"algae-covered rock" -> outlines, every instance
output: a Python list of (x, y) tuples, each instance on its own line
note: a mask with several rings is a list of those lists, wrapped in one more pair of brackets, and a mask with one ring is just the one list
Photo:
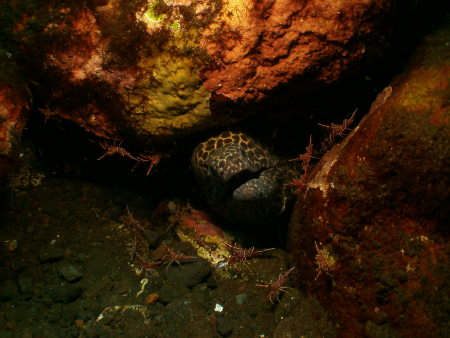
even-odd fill
[(210, 117), (209, 103), (210, 93), (201, 85), (196, 76), (196, 64), (192, 58), (185, 57), (175, 58), (166, 52), (157, 59), (151, 76), (145, 77), (143, 82), (139, 83), (130, 95), (130, 100), (128, 104), (130, 108), (130, 118), (133, 124), (157, 136), (170, 128), (173, 133), (185, 133), (184, 129), (205, 124), (213, 124), (207, 121)]
[(336, 81), (352, 69), (352, 65), (377, 58), (393, 39), (395, 28), (387, 24), (400, 14), (406, 17), (416, 3), (400, 6), (391, 0), (356, 0), (341, 2), (294, 1), (150, 0), (94, 0), (82, 2), (49, 1), (37, 2), (23, 0), (14, 2), (14, 6), (6, 6), (7, 14), (14, 18), (10, 31), (18, 46), (27, 78), (32, 83), (35, 95), (39, 97), (40, 107), (47, 117), (57, 116), (73, 121), (99, 136), (120, 139), (136, 137), (145, 142), (165, 142), (213, 126), (229, 124), (244, 117), (244, 113), (237, 107), (267, 98), (278, 86), (294, 81), (306, 88), (316, 88)]
[[(161, 1), (117, 1), (69, 4), (50, 1), (38, 9), (31, 6), (32, 17), (24, 15), (19, 29), (24, 38), (21, 43), (26, 57), (33, 65), (28, 74), (29, 78), (40, 84), (35, 90), (46, 105), (42, 110), (47, 117), (57, 116), (74, 121), (98, 136), (120, 138), (127, 136), (141, 136), (144, 141), (149, 137), (155, 140), (165, 140), (216, 124), (216, 120), (211, 118), (209, 106), (210, 93), (203, 86), (197, 75), (198, 70), (208, 62), (208, 58), (199, 44), (199, 32), (203, 26), (209, 23), (214, 12), (213, 5), (186, 4), (168, 3)], [(208, 11), (208, 18), (200, 22), (192, 16), (201, 14)]]
[(450, 185), (450, 48), (448, 41), (450, 26), (426, 38), (411, 60), (406, 71), (379, 94), (368, 113), (346, 139), (326, 153), (312, 173), (305, 193), (298, 198), (290, 226), (289, 246), (296, 262), (302, 286), (318, 296), (339, 323), (342, 336), (358, 336), (376, 331), (385, 332), (395, 331), (401, 336), (444, 336), (449, 328), (448, 303), (450, 271), (449, 266), (450, 250), (448, 232)]

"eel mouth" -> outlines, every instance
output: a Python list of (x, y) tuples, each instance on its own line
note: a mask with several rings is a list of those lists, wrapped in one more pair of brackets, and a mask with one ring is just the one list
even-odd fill
[[(267, 168), (262, 168), (256, 171), (245, 169), (238, 172), (234, 172), (232, 176), (231, 176), (226, 179), (219, 173), (215, 170), (211, 168), (211, 177), (215, 177), (215, 180), (220, 181), (221, 191), (219, 200), (222, 200), (223, 198), (230, 199), (234, 198), (234, 192), (242, 187), (244, 187), (250, 182), (257, 181), (263, 172)], [(251, 195), (246, 192), (242, 192), (248, 195), (248, 199), (251, 200)]]
[(236, 201), (265, 201), (269, 202), (277, 190), (277, 182), (272, 182), (267, 179), (267, 175), (263, 175), (268, 171), (262, 171), (258, 178), (253, 178), (248, 180), (244, 183), (235, 189), (232, 193), (232, 199)]

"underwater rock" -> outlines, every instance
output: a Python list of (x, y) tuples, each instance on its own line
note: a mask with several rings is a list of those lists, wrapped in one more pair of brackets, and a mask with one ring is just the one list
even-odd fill
[[(205, 64), (205, 53), (201, 52), (198, 41), (200, 30), (212, 20), (211, 15), (217, 10), (214, 5), (186, 5), (166, 4), (161, 1), (130, 1), (113, 0), (100, 3), (96, 2), (68, 4), (50, 1), (37, 8), (31, 6), (24, 11), (21, 21), (16, 23), (15, 34), (22, 37), (21, 48), (25, 58), (31, 66), (26, 73), (29, 80), (36, 84), (35, 92), (42, 99), (43, 111), (47, 118), (61, 117), (72, 121), (98, 136), (121, 139), (124, 135), (163, 138), (190, 132), (203, 126), (213, 124), (209, 107), (210, 93), (202, 85), (197, 75), (198, 69)], [(204, 22), (192, 16), (205, 15), (207, 11), (208, 17)]]
[(208, 27), (202, 37), (202, 43), (215, 62), (200, 71), (205, 80), (204, 86), (222, 100), (253, 102), (267, 97), (271, 90), (292, 80), (302, 91), (323, 86), (339, 79), (353, 67), (354, 72), (357, 61), (372, 60), (381, 55), (392, 40), (394, 27), (390, 26), (387, 22), (402, 13), (405, 18), (413, 6), (388, 0), (316, 1), (266, 0), (260, 1), (244, 0), (224, 3), (219, 22)]
[(273, 337), (277, 338), (298, 337), (316, 337), (327, 338), (336, 337), (336, 327), (318, 301), (311, 297), (304, 297), (298, 289), (289, 288), (286, 295), (275, 311), (275, 317), (278, 323), (276, 328), (273, 333)]
[(78, 287), (71, 285), (57, 285), (46, 288), (43, 292), (42, 296), (50, 300), (55, 303), (63, 303), (65, 304), (70, 303), (78, 299), (82, 295), (83, 291), (82, 287)]
[(449, 258), (448, 218), (450, 191), (450, 108), (448, 99), (450, 95), (450, 46), (448, 42), (450, 26), (427, 37), (414, 54), (406, 71), (379, 94), (367, 114), (349, 136), (326, 153), (311, 174), (306, 191), (299, 196), (290, 225), (289, 248), (297, 265), (299, 282), (307, 291), (317, 295), (339, 324), (340, 336), (359, 336), (366, 334), (369, 322), (391, 328), (401, 336), (443, 336), (448, 332)]
[(4, 50), (0, 50), (0, 177), (6, 176), (13, 161), (15, 147), (18, 140), (25, 125), (28, 115), (31, 102), (31, 96), (25, 83), (18, 75), (15, 70), (16, 68), (8, 55)]
[(165, 274), (167, 280), (181, 285), (186, 287), (191, 288), (205, 279), (209, 275), (211, 271), (211, 267), (207, 260), (202, 259), (198, 257), (197, 261), (180, 266), (170, 266), (166, 269)]
[(62, 264), (58, 266), (57, 271), (61, 278), (70, 283), (72, 283), (76, 282), (82, 278), (83, 277), (83, 273), (82, 273), (80, 268), (71, 264)]
[(400, 2), (390, 0), (314, 1), (251, 1), (170, 1), (166, 0), (138, 1), (109, 0), (72, 3), (49, 1), (37, 6), (24, 3), (9, 14), (18, 18), (11, 29), (19, 42), (26, 74), (43, 106), (42, 110), (47, 117), (58, 116), (72, 121), (99, 136), (120, 139), (129, 136), (139, 136), (147, 142), (166, 141), (210, 127), (227, 124), (243, 118), (243, 114), (224, 108), (224, 104), (236, 106), (261, 100), (281, 85), (294, 81), (297, 87), (310, 90), (335, 81), (351, 70), (355, 71), (360, 61), (369, 61), (378, 57), (394, 38), (395, 28), (389, 22), (398, 26), (398, 17), (408, 18), (408, 13), (421, 2)]
[(53, 263), (58, 261), (64, 258), (65, 254), (65, 252), (62, 248), (53, 246), (49, 246), (42, 249), (38, 256), (40, 263)]
[(160, 299), (159, 297), (160, 302), (164, 304), (165, 305), (173, 301), (184, 297), (185, 299), (186, 295), (188, 295), (190, 291), (188, 287), (171, 281), (167, 281), (158, 292)]

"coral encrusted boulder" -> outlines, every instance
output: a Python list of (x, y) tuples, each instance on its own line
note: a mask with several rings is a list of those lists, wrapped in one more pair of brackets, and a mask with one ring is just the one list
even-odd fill
[[(11, 31), (21, 50), (27, 80), (34, 84), (32, 89), (42, 103), (41, 108), (48, 117), (57, 116), (73, 121), (99, 136), (122, 139), (124, 135), (136, 135), (146, 139), (163, 142), (213, 126), (228, 124), (242, 118), (233, 108), (266, 98), (279, 86), (295, 80), (297, 86), (312, 89), (334, 82), (359, 64), (376, 59), (394, 39), (400, 24), (420, 2), (384, 0), (307, 0), (303, 1), (281, 0), (208, 1), (198, 0), (94, 0), (79, 2), (57, 1), (35, 2), (19, 0), (9, 10), (16, 19)], [(231, 111), (222, 109), (232, 104)]]
[(341, 336), (358, 336), (385, 337), (389, 336), (418, 337), (443, 336), (449, 333), (450, 275), (449, 213), (450, 189), (450, 62), (449, 26), (426, 38), (412, 58), (406, 71), (381, 92), (360, 124), (339, 144), (326, 153), (312, 172), (305, 192), (299, 196), (290, 225), (289, 245), (298, 269), (298, 284), (307, 292), (317, 295), (339, 324)]

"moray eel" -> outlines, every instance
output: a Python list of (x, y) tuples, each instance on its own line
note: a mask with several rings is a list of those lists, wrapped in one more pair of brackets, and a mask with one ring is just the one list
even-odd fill
[(244, 133), (226, 131), (199, 144), (194, 151), (191, 160), (193, 171), (204, 195), (212, 209), (220, 215), (234, 223), (253, 225), (267, 223), (276, 219), (288, 206), (293, 200), (294, 195), (292, 189), (285, 185), (299, 173), (292, 163), (277, 157), (268, 149)]

